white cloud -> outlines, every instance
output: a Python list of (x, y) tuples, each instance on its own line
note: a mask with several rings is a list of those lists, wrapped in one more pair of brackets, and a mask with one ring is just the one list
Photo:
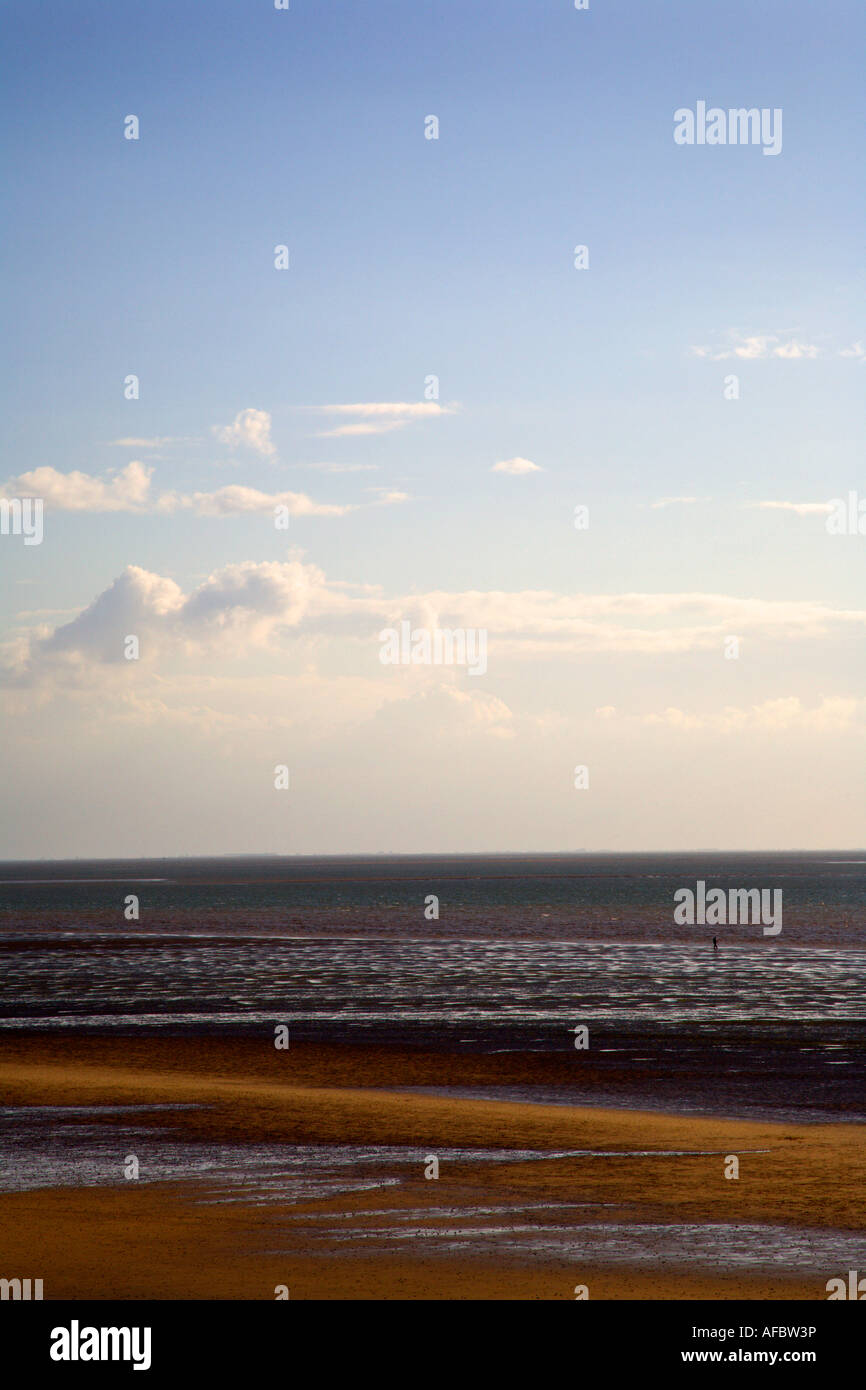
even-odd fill
[(778, 334), (743, 335), (732, 331), (727, 334), (727, 343), (716, 347), (706, 346), (692, 346), (691, 351), (694, 355), (716, 361), (734, 358), (742, 360), (789, 359), (815, 359), (821, 355), (820, 347), (795, 337), (784, 338)]
[(358, 415), (364, 417), (392, 417), (409, 418), (428, 417), (451, 413), (452, 408), (443, 406), (436, 402), (415, 402), (369, 402), (325, 405), (313, 408), (325, 413)]
[(214, 433), (219, 440), (232, 448), (243, 447), (250, 449), (266, 457), (273, 457), (276, 451), (271, 439), (271, 415), (267, 412), (250, 407), (239, 412), (231, 425), (214, 427)]
[(102, 512), (147, 510), (153, 467), (135, 460), (119, 470), (109, 470), (107, 478), (99, 478), (77, 471), (64, 474), (47, 465), (19, 475), (0, 486), (0, 496), (29, 496), (42, 498), (45, 504), (58, 510)]
[(372, 402), (333, 404), (312, 408), (322, 413), (340, 415), (350, 415), (360, 417), (352, 423), (317, 432), (321, 438), (380, 434), (403, 428), (413, 420), (438, 417), (454, 413), (455, 406), (443, 406), (435, 402), (416, 402)]
[(369, 489), (377, 494), (377, 500), (375, 505), (391, 505), (405, 502), (411, 500), (410, 494), (396, 489), (382, 488)]
[(124, 662), (124, 640), (129, 633), (138, 636), (141, 642), (156, 624), (170, 622), (183, 608), (184, 596), (177, 582), (130, 565), (122, 574), (85, 609), (69, 622), (42, 636), (37, 637), (34, 655), (48, 659), (57, 654), (69, 654), (78, 661)]
[(540, 654), (566, 656), (598, 652), (660, 657), (674, 654), (715, 651), (721, 660), (725, 637), (734, 632), (753, 642), (821, 642), (845, 632), (866, 628), (865, 611), (836, 609), (822, 602), (751, 599), (715, 594), (558, 594), (545, 591), (434, 592), (392, 596), (329, 581), (318, 568), (295, 559), (285, 562), (246, 562), (219, 569), (188, 595), (172, 580), (131, 566), (73, 621), (53, 629), (35, 629), (12, 653), (13, 679), (26, 679), (48, 672), (58, 655), (78, 665), (79, 673), (91, 662), (122, 663), (122, 637), (132, 632), (142, 637), (142, 662), (163, 645), (181, 651), (200, 645), (218, 647), (229, 660), (252, 647), (279, 649), (295, 634), (318, 642), (361, 643), (375, 651), (379, 631), (407, 618), (415, 627), (485, 629), (492, 660), (536, 660)]
[(668, 497), (657, 500), (649, 504), (651, 509), (658, 509), (677, 504), (691, 504), (701, 500), (696, 497), (690, 496), (676, 496), (674, 497)]
[(315, 592), (323, 586), (323, 575), (314, 567), (293, 561), (232, 564), (218, 571), (187, 595), (174, 580), (131, 565), (79, 615), (51, 631), (36, 631), (30, 652), (34, 670), (50, 671), (55, 658), (61, 657), (81, 672), (91, 662), (128, 667), (124, 652), (124, 639), (131, 634), (139, 638), (141, 663), (151, 664), (156, 653), (172, 646), (176, 649), (216, 647), (238, 656), (251, 646), (266, 645), (275, 626), (296, 626), (307, 611)]
[(304, 493), (288, 490), (268, 492), (242, 485), (231, 485), (213, 491), (184, 494), (174, 491), (151, 494), (152, 466), (135, 461), (118, 471), (111, 470), (105, 479), (78, 472), (65, 474), (46, 466), (21, 475), (0, 486), (0, 496), (41, 496), (47, 507), (65, 511), (159, 513), (189, 510), (200, 517), (224, 517), (246, 513), (272, 512), (277, 505), (285, 505), (292, 516), (342, 516), (362, 506), (407, 501), (408, 494), (386, 489), (379, 490), (384, 494), (376, 504), (341, 504), (317, 502)]
[(492, 466), (490, 471), (518, 476), (536, 472), (544, 471), (540, 466), (520, 456), (497, 462)]
[(313, 470), (336, 474), (370, 471), (379, 471), (381, 465), (373, 464), (364, 464), (317, 463), (294, 466)]
[(767, 509), (790, 511), (802, 516), (817, 514), (829, 514), (834, 510), (832, 502), (806, 502), (770, 501), (760, 501), (743, 504), (746, 508)]
[(771, 354), (773, 347), (778, 341), (775, 337), (767, 335), (755, 335), (745, 337), (739, 341), (730, 349), (717, 353), (717, 357), (732, 356), (747, 360), (764, 358)]
[(384, 434), (402, 428), (408, 420), (392, 419), (377, 423), (365, 422), (356, 422), (331, 429), (317, 432), (316, 437), (323, 438), (332, 438), (349, 437)]
[(242, 485), (230, 485), (212, 492), (197, 492), (188, 496), (171, 493), (163, 494), (156, 503), (157, 510), (171, 511), (181, 508), (192, 509), (196, 515), (206, 517), (223, 517), (245, 513), (272, 512), (277, 505), (285, 505), (292, 516), (342, 516), (355, 509), (352, 505), (329, 504), (316, 502), (304, 493), (285, 491), (270, 493)]
[(136, 448), (156, 448), (181, 443), (191, 443), (200, 442), (194, 437), (126, 437), (110, 441), (109, 445)]
[(637, 722), (646, 725), (660, 725), (685, 731), (706, 730), (722, 733), (736, 733), (749, 730), (769, 732), (835, 732), (862, 726), (866, 720), (866, 698), (844, 697), (823, 697), (816, 706), (808, 709), (796, 695), (766, 700), (748, 707), (727, 706), (723, 710), (706, 714), (688, 713), (677, 707), (669, 707), (662, 712), (637, 717)]
[(387, 683), (402, 688), (399, 704), (390, 704), (380, 712), (379, 719), (385, 722), (389, 741), (405, 733), (417, 737), (418, 728), (425, 729), (424, 744), (441, 743), (450, 751), (454, 737), (478, 734), (499, 739), (512, 739), (515, 734), (513, 714), (506, 703), (493, 693), (473, 686), (463, 687), (442, 679), (440, 669), (433, 679), (427, 678), (423, 685), (416, 684), (409, 669), (398, 669), (404, 679)]
[(817, 345), (809, 344), (795, 339), (785, 343), (780, 344), (773, 349), (770, 355), (776, 357), (786, 359), (816, 359), (820, 354), (820, 350)]

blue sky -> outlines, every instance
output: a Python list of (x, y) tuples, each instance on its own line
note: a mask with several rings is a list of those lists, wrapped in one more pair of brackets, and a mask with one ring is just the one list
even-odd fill
[[(401, 3), (179, 3), (50, 5), (7, 3), (3, 19), (14, 60), (4, 84), (7, 336), (4, 397), (7, 497), (46, 493), (43, 545), (0, 536), (10, 718), (20, 722), (22, 802), (10, 854), (282, 850), (750, 847), (863, 843), (865, 826), (855, 789), (862, 719), (862, 536), (828, 536), (820, 507), (863, 482), (863, 10), (852, 3), (592, 3), (585, 13), (562, 0)], [(47, 657), (52, 633), (108, 591), (128, 565), (190, 593), (230, 566), (313, 566), (331, 596), (262, 627), (254, 605), (225, 618), (244, 650), (164, 628), (151, 581), (97, 621), (155, 623), (162, 634), (133, 672), (105, 658), (104, 634), (59, 639), (66, 667)], [(482, 682), (459, 670), (377, 670), (378, 613), (336, 614), (338, 586), (376, 586), (384, 600), (417, 597), (420, 611), (470, 623), (474, 603), (429, 596), (510, 594), (509, 627)], [(523, 594), (608, 597), (605, 621), (617, 624), (615, 595), (722, 595), (736, 603), (800, 605), (785, 612), (742, 611), (751, 636), (738, 661), (706, 661), (726, 609), (704, 605), (693, 642), (574, 632), (566, 651), (543, 647), (552, 614), (528, 613)], [(783, 110), (783, 148), (775, 158), (754, 147), (678, 147), (672, 138), (674, 110), (697, 104)], [(89, 830), (72, 813), (84, 766), (111, 767), (114, 713), (136, 735), (153, 800), (118, 829), (117, 802), (92, 786)], [(302, 768), (288, 832), (259, 788), (281, 679), (309, 683), (288, 693), (287, 761)], [(474, 793), (433, 759), (431, 804), (408, 808), (413, 788), (382, 770), (394, 739), (409, 758), (442, 738), (467, 769)], [(288, 533), (275, 530), (270, 506), (156, 505), (168, 492), (189, 499), (232, 487), (296, 499)], [(587, 813), (559, 794), (575, 748), (594, 749), (603, 782)], [(325, 796), (328, 758), (374, 794), (375, 816), (352, 815)], [(420, 404), (428, 375), (440, 378), (439, 415), (326, 412), (326, 405)], [(728, 790), (696, 819), (687, 770), (705, 754)], [(791, 769), (808, 747), (828, 804), (819, 828)], [(104, 490), (131, 462), (153, 471), (143, 493), (107, 508)], [(668, 780), (669, 809), (652, 828), (633, 815), (635, 801)], [(741, 821), (736, 792), (761, 786), (756, 823)], [(665, 629), (676, 603), (637, 616), (635, 629)], [(232, 748), (218, 776), (209, 742), (221, 728)], [(501, 765), (514, 780), (507, 812), (493, 789)], [(155, 809), (192, 786), (202, 791), (166, 818)], [(266, 435), (225, 434), (253, 410)], [(514, 457), (536, 464), (523, 475), (490, 470)], [(574, 505), (590, 506), (590, 530), (574, 531)], [(140, 117), (140, 140), (122, 138), (127, 114)], [(290, 269), (274, 270), (275, 245), (289, 245)], [(140, 399), (123, 399), (126, 374), (140, 377)], [(574, 245), (589, 246), (589, 269), (573, 268)], [(724, 399), (724, 378), (737, 373), (740, 399)], [(439, 139), (423, 138), (427, 115), (439, 117)], [(371, 422), (383, 433), (331, 433)]]

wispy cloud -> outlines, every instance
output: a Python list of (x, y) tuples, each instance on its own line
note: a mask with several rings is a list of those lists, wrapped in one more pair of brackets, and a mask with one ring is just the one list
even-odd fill
[(354, 416), (358, 418), (349, 423), (317, 432), (318, 437), (358, 436), (384, 433), (403, 428), (411, 422), (420, 419), (435, 418), (454, 413), (456, 406), (444, 406), (434, 402), (371, 402), (333, 404), (311, 408), (321, 413), (342, 416)]
[(793, 360), (802, 359), (814, 359), (821, 355), (820, 349), (817, 345), (805, 343), (800, 340), (792, 339), (787, 342), (781, 343), (772, 348), (768, 355), (774, 357)]
[(544, 471), (540, 466), (529, 460), (518, 456), (510, 459), (500, 461), (491, 466), (490, 471), (500, 473), (517, 476)]
[(305, 494), (286, 490), (269, 493), (243, 485), (230, 485), (211, 492), (197, 492), (187, 495), (172, 493), (163, 494), (156, 500), (154, 510), (166, 512), (189, 508), (198, 516), (223, 517), (247, 513), (271, 512), (279, 505), (285, 506), (291, 516), (342, 516), (356, 508), (351, 504), (342, 505), (317, 502)]
[(747, 508), (765, 509), (789, 511), (801, 516), (817, 514), (830, 514), (833, 510), (833, 503), (829, 501), (825, 502), (802, 502), (767, 500), (746, 503), (742, 505)]
[(663, 726), (684, 731), (710, 730), (721, 733), (739, 733), (750, 729), (768, 732), (833, 732), (866, 724), (866, 698), (843, 696), (822, 697), (819, 703), (811, 708), (803, 704), (798, 696), (785, 696), (764, 701), (748, 707), (727, 706), (719, 711), (702, 714), (691, 713), (676, 707), (668, 707), (662, 712), (631, 717), (638, 723), (650, 726)]
[(173, 490), (157, 493), (151, 491), (152, 466), (134, 460), (120, 471), (110, 470), (105, 479), (75, 471), (65, 474), (48, 465), (20, 475), (0, 485), (0, 497), (30, 496), (42, 498), (46, 507), (64, 511), (91, 512), (171, 513), (186, 509), (201, 517), (224, 517), (246, 513), (272, 512), (277, 505), (284, 505), (293, 516), (342, 516), (364, 505), (403, 502), (409, 495), (394, 490), (377, 489), (382, 495), (375, 504), (336, 504), (316, 501), (303, 492), (284, 490), (270, 492), (243, 485), (231, 485), (212, 491), (198, 491), (187, 494)]
[(774, 358), (792, 360), (817, 358), (822, 355), (822, 349), (816, 344), (808, 342), (796, 336), (785, 336), (777, 333), (744, 335), (731, 330), (726, 336), (726, 341), (716, 346), (692, 346), (691, 351), (694, 355), (716, 361), (731, 359), (758, 360)]
[(436, 416), (452, 412), (452, 407), (445, 407), (436, 402), (371, 402), (340, 404), (330, 404), (313, 408), (325, 413), (358, 415), (364, 417), (391, 417), (412, 418)]
[(392, 419), (380, 423), (364, 422), (355, 422), (327, 430), (316, 432), (316, 437), (323, 438), (333, 438), (378, 435), (386, 433), (402, 428), (408, 421)]
[(693, 355), (715, 361), (734, 359), (747, 360), (811, 360), (836, 357), (866, 361), (866, 349), (860, 340), (846, 347), (836, 348), (828, 343), (824, 345), (806, 340), (796, 333), (777, 332), (746, 335), (730, 329), (716, 344), (692, 346), (690, 350)]
[(410, 494), (400, 490), (382, 487), (367, 490), (377, 493), (377, 500), (376, 505), (391, 505), (405, 502), (411, 500)]
[(153, 449), (177, 444), (192, 443), (200, 443), (199, 437), (176, 437), (166, 436), (164, 437), (125, 437), (109, 441), (109, 445), (132, 448)]
[(693, 496), (674, 496), (656, 500), (649, 504), (651, 509), (658, 509), (680, 504), (692, 504), (697, 502), (701, 499)]
[(313, 463), (294, 466), (301, 468), (328, 473), (337, 474), (371, 471), (379, 471), (380, 465), (375, 464), (341, 463)]

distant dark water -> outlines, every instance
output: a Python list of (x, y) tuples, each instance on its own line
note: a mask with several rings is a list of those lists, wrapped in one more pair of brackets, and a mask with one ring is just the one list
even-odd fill
[[(705, 931), (673, 925), (673, 892), (703, 879), (711, 886), (782, 888), (784, 897), (783, 943), (866, 947), (866, 851), (837, 854), (691, 854), (472, 856), (297, 858), (269, 857), (0, 863), (0, 930), (164, 930), (185, 932), (198, 927), (211, 931), (396, 932), (412, 929), (413, 935), (541, 939), (593, 939), (656, 941), (710, 939)], [(141, 919), (134, 927), (123, 920), (123, 899), (130, 892), (141, 899)], [(425, 899), (432, 893), (440, 898), (439, 921), (425, 919)]]
[[(529, 857), (150, 860), (0, 865), (0, 1029), (255, 1033), (285, 1021), (296, 1038), (413, 1044), (458, 1050), (552, 1052), (574, 1049), (571, 1027), (589, 1025), (592, 1084), (575, 1090), (572, 1100), (796, 1115), (799, 1119), (866, 1116), (866, 853), (797, 855), (566, 855)], [(700, 880), (722, 888), (782, 888), (784, 913), (782, 934), (764, 937), (760, 925), (680, 927), (673, 922), (673, 893)], [(140, 921), (124, 920), (124, 899), (139, 897)], [(439, 897), (439, 920), (425, 918), (425, 899)], [(711, 951), (714, 930), (722, 950)]]

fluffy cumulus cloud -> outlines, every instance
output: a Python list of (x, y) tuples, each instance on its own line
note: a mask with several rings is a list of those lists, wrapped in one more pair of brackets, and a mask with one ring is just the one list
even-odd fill
[(50, 466), (44, 466), (21, 474), (0, 485), (0, 495), (7, 497), (28, 497), (41, 498), (47, 506), (60, 510), (102, 512), (123, 511), (146, 511), (150, 503), (150, 489), (153, 467), (138, 461), (132, 461), (120, 470), (109, 470), (104, 479), (77, 471), (63, 473)]
[(323, 589), (325, 579), (315, 567), (291, 561), (236, 564), (224, 567), (187, 595), (173, 580), (131, 565), (77, 617), (51, 630), (41, 626), (30, 632), (25, 649), (20, 640), (6, 652), (5, 674), (11, 684), (71, 680), (87, 683), (103, 667), (130, 668), (126, 645), (130, 635), (138, 641), (136, 665), (150, 666), (167, 656), (214, 651), (229, 659), (241, 657), (250, 647), (267, 646), (275, 629), (297, 628)]
[(172, 580), (131, 565), (84, 610), (69, 622), (36, 639), (32, 648), (36, 663), (59, 654), (66, 654), (77, 659), (105, 663), (124, 661), (124, 641), (129, 634), (140, 635), (151, 630), (156, 623), (165, 625), (173, 621), (183, 607), (184, 599), (181, 588)]
[(707, 651), (722, 655), (727, 639), (734, 634), (746, 643), (823, 642), (840, 636), (861, 635), (866, 625), (866, 611), (839, 609), (818, 601), (749, 599), (715, 594), (558, 594), (547, 591), (437, 591), (389, 596), (373, 587), (330, 582), (319, 568), (295, 558), (284, 562), (246, 562), (221, 568), (188, 594), (175, 581), (131, 565), (78, 616), (53, 628), (37, 626), (22, 633), (6, 654), (6, 681), (15, 684), (37, 683), (67, 669), (82, 680), (96, 668), (124, 663), (124, 639), (131, 633), (139, 638), (142, 662), (212, 649), (230, 662), (256, 648), (273, 653), (289, 651), (295, 638), (345, 652), (346, 644), (360, 644), (375, 663), (381, 632), (407, 622), (412, 628), (485, 631), (491, 672), (500, 660), (533, 662), (540, 654), (565, 657), (594, 653), (657, 657)]
[(181, 633), (194, 639), (215, 632), (236, 634), (242, 644), (266, 641), (275, 625), (296, 628), (310, 611), (314, 611), (326, 594), (325, 577), (317, 567), (296, 561), (284, 562), (247, 562), (228, 566), (216, 572), (186, 598), (177, 616)]
[(217, 438), (232, 449), (245, 448), (253, 451), (265, 457), (273, 457), (276, 451), (271, 439), (271, 417), (268, 412), (252, 408), (246, 408), (238, 413), (230, 425), (213, 427)]

